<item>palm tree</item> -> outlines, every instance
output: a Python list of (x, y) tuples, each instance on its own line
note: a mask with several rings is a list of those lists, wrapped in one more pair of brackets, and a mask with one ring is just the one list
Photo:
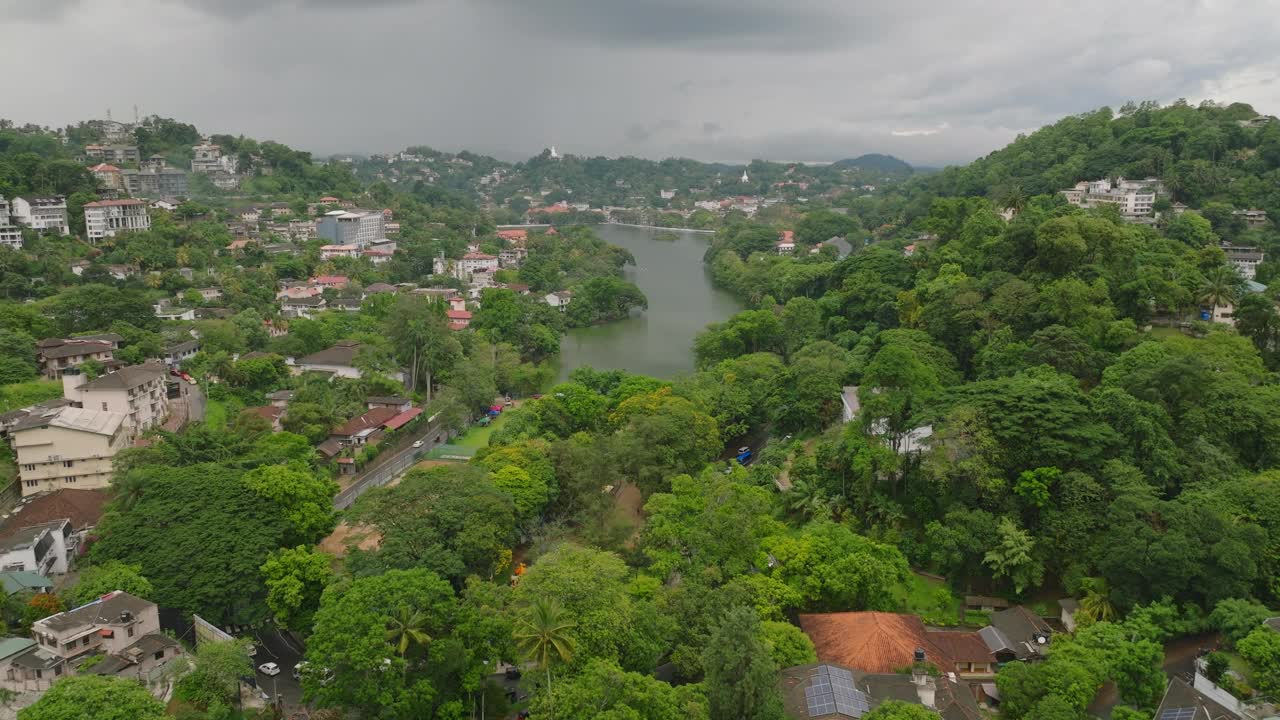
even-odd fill
[(566, 614), (558, 602), (554, 600), (537, 599), (528, 609), (527, 614), (518, 621), (515, 636), (516, 643), (527, 659), (531, 660), (546, 672), (550, 717), (554, 719), (554, 702), (552, 692), (551, 664), (557, 660), (568, 663), (572, 660), (574, 649), (574, 639), (567, 633), (575, 624)]
[(1200, 288), (1200, 300), (1212, 308), (1229, 305), (1233, 303), (1238, 293), (1240, 282), (1240, 276), (1231, 268), (1224, 266), (1218, 266), (1207, 276)]
[(1085, 594), (1079, 602), (1079, 613), (1086, 619), (1093, 622), (1108, 622), (1114, 619), (1117, 613), (1110, 601), (1110, 590), (1104, 578), (1097, 577), (1093, 578), (1085, 578), (1081, 588)]
[(425, 646), (431, 642), (431, 636), (423, 629), (426, 623), (426, 618), (420, 610), (411, 610), (407, 605), (401, 605), (396, 612), (388, 619), (385, 631), (385, 637), (386, 641), (396, 647), (398, 653), (403, 659), (412, 645)]
[(1026, 206), (1028, 199), (1025, 193), (1020, 185), (1015, 183), (1002, 188), (997, 199), (997, 202), (1003, 210), (1012, 210), (1015, 215), (1021, 212)]

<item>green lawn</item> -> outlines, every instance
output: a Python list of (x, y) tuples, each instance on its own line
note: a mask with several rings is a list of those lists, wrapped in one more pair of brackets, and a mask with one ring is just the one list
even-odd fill
[(488, 446), (490, 437), (495, 430), (506, 422), (509, 415), (509, 411), (501, 414), (497, 417), (487, 426), (474, 425), (465, 433), (450, 443), (455, 445), (475, 450)]
[(210, 428), (217, 429), (222, 429), (226, 427), (228, 418), (228, 409), (227, 405), (224, 401), (206, 400), (206, 409), (205, 422)]
[(958, 623), (958, 612), (961, 601), (944, 583), (911, 573), (905, 583), (893, 590), (901, 612), (918, 615), (927, 623), (933, 625), (954, 625)]

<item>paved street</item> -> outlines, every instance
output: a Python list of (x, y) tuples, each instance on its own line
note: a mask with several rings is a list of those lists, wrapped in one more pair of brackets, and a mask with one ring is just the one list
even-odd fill
[[(359, 496), (370, 489), (383, 486), (406, 471), (424, 455), (448, 440), (448, 432), (436, 422), (410, 437), (402, 440), (402, 446), (393, 453), (380, 455), (376, 460), (375, 466), (367, 470), (356, 478), (349, 487), (338, 494), (334, 500), (334, 505), (337, 510), (343, 510), (351, 506)], [(417, 440), (422, 440), (424, 444), (421, 448), (413, 448), (412, 443)]]
[[(255, 669), (255, 678), (259, 686), (273, 701), (278, 697), (282, 699), (286, 713), (301, 706), (301, 690), (299, 682), (292, 677), (293, 667), (302, 659), (305, 649), (287, 633), (280, 631), (272, 626), (266, 626), (256, 632), (255, 643), (258, 652), (254, 659)], [(256, 667), (267, 662), (274, 662), (282, 669), (278, 675), (268, 676), (256, 671)]]

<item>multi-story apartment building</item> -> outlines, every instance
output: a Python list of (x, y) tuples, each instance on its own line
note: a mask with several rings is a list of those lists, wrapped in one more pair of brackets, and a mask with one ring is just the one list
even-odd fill
[(205, 140), (193, 147), (193, 158), (191, 164), (191, 171), (204, 174), (225, 173), (234, 174), (237, 169), (237, 161), (235, 157), (230, 155), (223, 155), (220, 146)]
[(50, 338), (37, 342), (36, 346), (39, 364), (44, 377), (51, 380), (58, 380), (67, 369), (74, 368), (87, 361), (93, 360), (110, 365), (113, 361), (114, 350), (118, 348), (121, 336), (112, 334), (74, 338)]
[(21, 228), (13, 224), (11, 218), (11, 207), (8, 200), (0, 195), (0, 244), (15, 249), (20, 249), (23, 245), (23, 240)]
[(64, 574), (69, 570), (70, 551), (75, 548), (76, 538), (75, 531), (70, 520), (63, 518), (21, 528), (11, 535), (0, 540), (0, 570), (7, 572), (30, 572), (45, 576), (52, 574)]
[(167, 389), (168, 370), (163, 363), (156, 362), (125, 367), (86, 382), (88, 377), (76, 370), (65, 370), (62, 378), (65, 398), (76, 407), (122, 414), (124, 424), (133, 436), (163, 422), (168, 414)]
[(17, 422), (10, 432), (23, 496), (66, 487), (86, 489), (109, 487), (113, 458), (118, 451), (128, 446), (132, 436), (124, 424), (125, 414), (64, 405), (57, 407), (39, 408)]
[(362, 250), (376, 241), (385, 238), (385, 218), (381, 212), (333, 210), (327, 213), (316, 222), (316, 236), (335, 245), (357, 245)]
[(90, 159), (116, 163), (137, 163), (141, 159), (138, 147), (130, 145), (86, 145), (85, 150), (85, 156)]
[(186, 171), (169, 167), (153, 168), (138, 170), (123, 170), (122, 175), (126, 190), (133, 197), (183, 197), (189, 194), (189, 185)]
[(150, 228), (150, 220), (147, 205), (144, 201), (132, 199), (98, 201), (84, 204), (84, 208), (87, 238), (89, 242), (95, 244), (122, 231), (146, 230)]
[(1150, 178), (1138, 181), (1132, 181), (1119, 178), (1114, 181), (1107, 179), (1092, 181), (1081, 181), (1072, 188), (1060, 191), (1068, 203), (1084, 208), (1094, 208), (1109, 204), (1118, 206), (1121, 215), (1128, 219), (1150, 217), (1154, 211), (1154, 204), (1163, 187), (1158, 179)]
[(1221, 247), (1225, 254), (1228, 261), (1237, 271), (1243, 277), (1248, 280), (1253, 280), (1256, 276), (1257, 266), (1265, 260), (1265, 252), (1260, 248), (1235, 246), (1224, 242)]
[(52, 231), (62, 235), (70, 235), (69, 220), (65, 196), (16, 196), (11, 201), (13, 218), (18, 223), (39, 231)]

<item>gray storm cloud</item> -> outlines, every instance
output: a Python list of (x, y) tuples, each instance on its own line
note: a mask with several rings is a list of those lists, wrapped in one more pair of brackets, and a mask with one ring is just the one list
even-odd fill
[(755, 157), (820, 161), (880, 151), (926, 165), (968, 161), (1060, 116), (1133, 100), (1214, 99), (1249, 102), (1263, 112), (1280, 113), (1274, 38), (1280, 35), (1280, 0), (1225, 3), (1209, 0), (1054, 3), (797, 0), (349, 0), (0, 0), (9, 31), (0, 47), (0, 66), (40, 70), (40, 82), (10, 82), (0, 116), (49, 125), (140, 110), (191, 121), (207, 132), (233, 132), (274, 139), (321, 153), (386, 151), (417, 143), (524, 158), (552, 144), (573, 153), (743, 161)]

